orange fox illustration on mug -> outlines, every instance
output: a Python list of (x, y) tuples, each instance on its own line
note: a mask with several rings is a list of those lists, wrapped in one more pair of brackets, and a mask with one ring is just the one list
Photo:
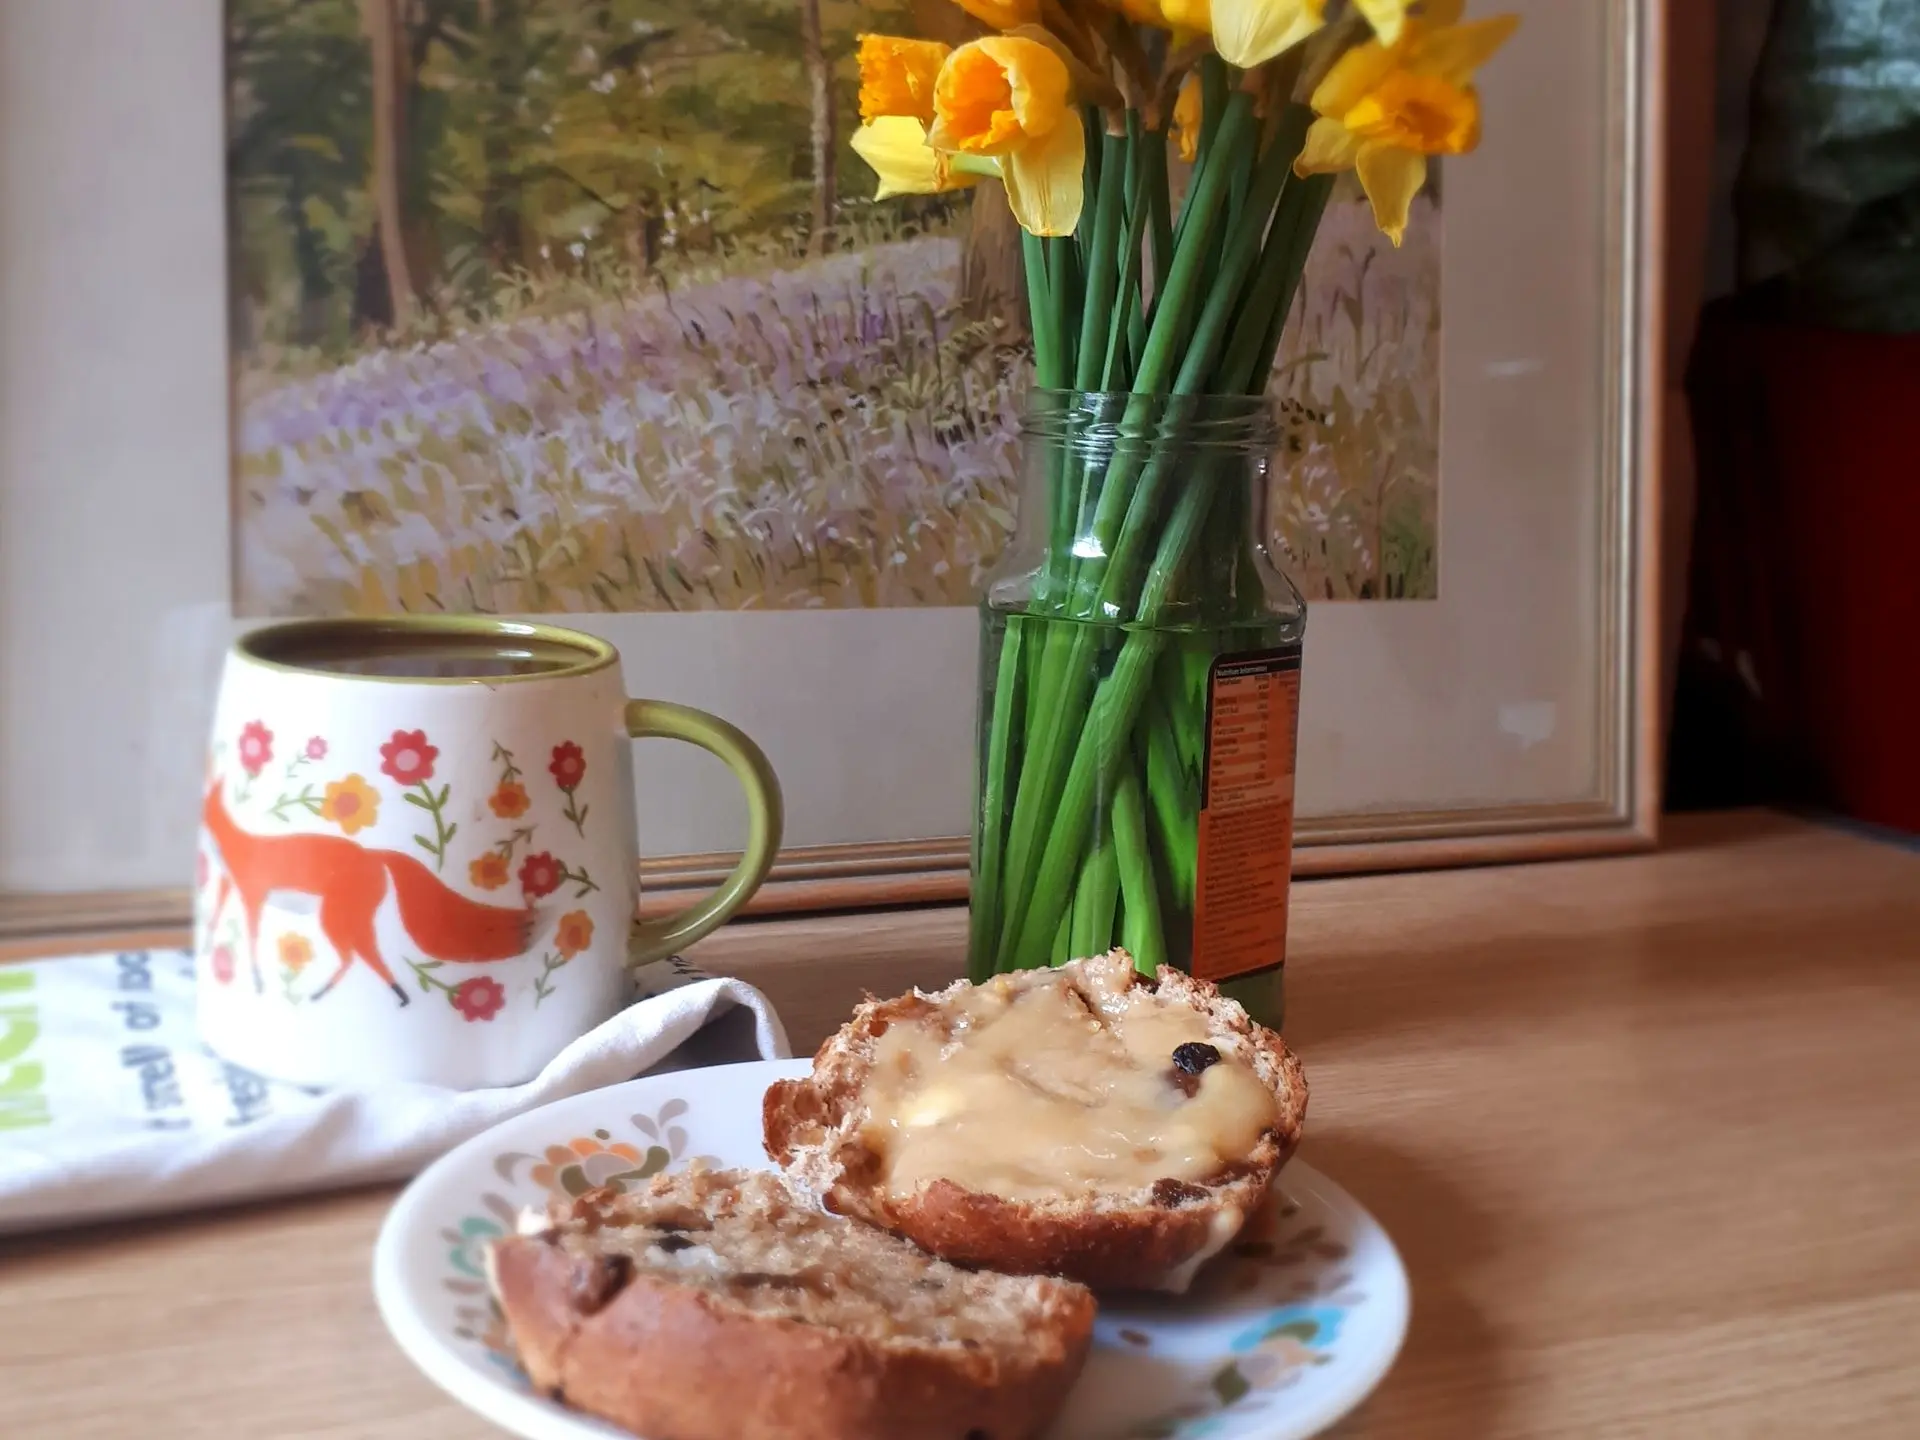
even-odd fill
[(269, 894), (305, 895), (318, 900), (318, 927), (338, 956), (338, 969), (309, 996), (316, 1001), (331, 992), (358, 958), (385, 982), (405, 1006), (411, 999), (382, 957), (375, 927), (376, 912), (391, 889), (406, 936), (425, 955), (445, 963), (503, 961), (524, 953), (531, 942), (535, 913), (531, 904), (515, 908), (478, 902), (449, 887), (422, 862), (396, 850), (367, 848), (348, 838), (324, 834), (259, 834), (241, 828), (228, 811), (219, 783), (208, 789), (202, 808), (202, 824), (223, 869), (209, 924), (217, 924), (229, 896), (237, 893), (245, 916), (247, 949), (256, 990), (263, 988), (258, 959), (260, 919)]
[[(195, 937), (201, 1034), (229, 1062), (292, 1082), (319, 1086), (407, 1079), (463, 1088), (521, 1083), (627, 1002), (630, 964), (663, 958), (724, 922), (754, 891), (778, 847), (779, 786), (758, 747), (715, 716), (658, 701), (629, 701), (613, 647), (581, 633), (473, 616), (288, 622), (245, 635), (227, 658), (201, 806)], [(748, 790), (751, 833), (741, 865), (717, 892), (668, 920), (635, 923), (638, 885), (631, 737), (679, 737), (715, 752)]]

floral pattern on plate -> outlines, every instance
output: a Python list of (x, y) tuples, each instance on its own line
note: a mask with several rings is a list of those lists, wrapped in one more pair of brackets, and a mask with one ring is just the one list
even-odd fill
[[(1406, 1274), (1384, 1231), (1339, 1188), (1296, 1160), (1284, 1171), (1273, 1202), (1204, 1273), (1188, 1295), (1103, 1302), (1086, 1371), (1047, 1440), (1302, 1440), (1331, 1424), (1371, 1392), (1396, 1356), (1409, 1313)], [(617, 1433), (531, 1392), (486, 1285), (485, 1243), (511, 1232), (520, 1210), (604, 1184), (623, 1189), (697, 1158), (714, 1165), (765, 1167), (759, 1140), (760, 1097), (771, 1080), (806, 1072), (807, 1061), (726, 1066), (643, 1079), (557, 1103), (510, 1121), (449, 1154), (414, 1182), (393, 1208), (376, 1249), (376, 1288), (383, 1316), (410, 1358), (458, 1399), (510, 1431), (534, 1440), (585, 1440)]]

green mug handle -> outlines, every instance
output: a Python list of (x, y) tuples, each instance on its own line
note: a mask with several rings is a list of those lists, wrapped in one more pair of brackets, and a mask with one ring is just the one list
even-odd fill
[(726, 922), (748, 901), (767, 875), (780, 845), (783, 827), (783, 799), (777, 776), (763, 751), (738, 728), (705, 711), (664, 701), (630, 700), (624, 712), (630, 738), (660, 737), (686, 741), (712, 753), (732, 770), (747, 795), (750, 825), (748, 841), (741, 859), (727, 879), (708, 897), (664, 919), (634, 922), (629, 936), (629, 960), (634, 966), (659, 961), (702, 938)]

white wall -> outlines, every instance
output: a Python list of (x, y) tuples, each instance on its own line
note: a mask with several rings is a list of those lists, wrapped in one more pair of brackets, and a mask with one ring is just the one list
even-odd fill
[[(226, 396), (219, 0), (5, 0), (0, 5), (0, 776), (0, 888), (89, 888), (151, 883), (155, 844), (185, 856), (197, 767), (178, 760), (203, 749), (215, 660), (226, 638)], [(114, 675), (117, 717), (103, 726), (77, 676)], [(53, 829), (46, 817), (63, 812), (92, 818)]]

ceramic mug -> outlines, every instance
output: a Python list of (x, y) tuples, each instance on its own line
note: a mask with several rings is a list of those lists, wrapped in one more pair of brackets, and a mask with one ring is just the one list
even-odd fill
[[(617, 1012), (629, 998), (629, 966), (663, 957), (707, 934), (737, 912), (763, 879), (779, 845), (783, 809), (777, 780), (763, 753), (742, 733), (709, 713), (659, 701), (627, 700), (616, 650), (596, 637), (552, 627), (473, 617), (404, 617), (279, 623), (244, 635), (226, 657), (203, 796), (195, 912), (196, 986), (201, 1037), (222, 1059), (275, 1078), (325, 1087), (411, 1080), (465, 1089), (524, 1083), (570, 1042)], [(712, 895), (666, 920), (637, 923), (636, 817), (629, 738), (678, 738), (712, 752), (733, 770), (748, 795), (751, 834), (740, 864)]]

